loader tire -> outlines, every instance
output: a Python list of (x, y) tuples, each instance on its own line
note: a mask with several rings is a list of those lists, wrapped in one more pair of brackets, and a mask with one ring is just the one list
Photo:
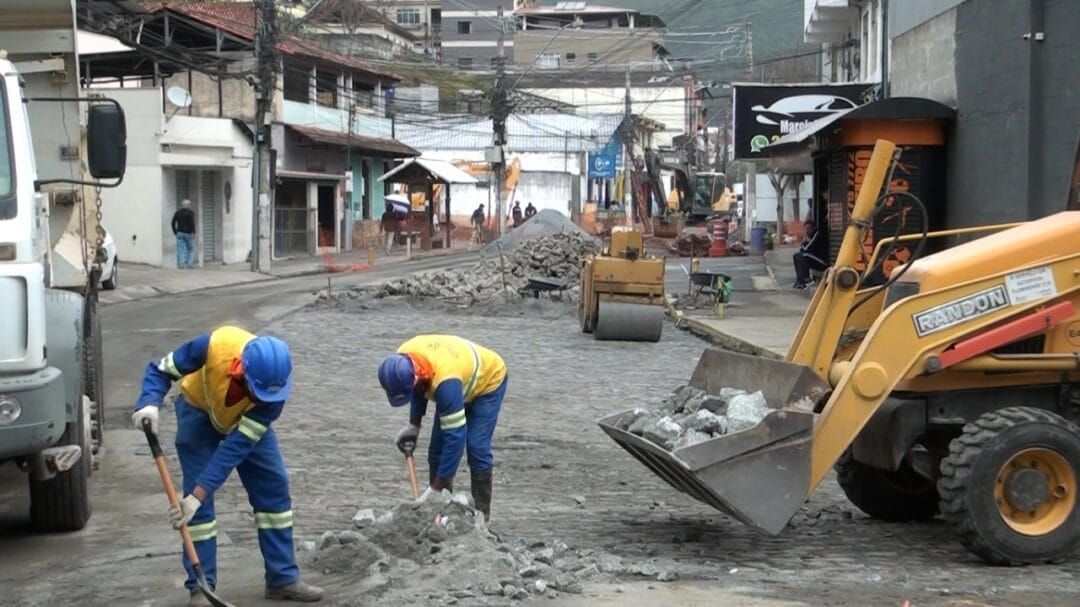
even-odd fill
[(872, 467), (854, 460), (849, 451), (845, 451), (835, 466), (838, 482), (848, 498), (854, 505), (871, 517), (890, 522), (926, 521), (934, 518), (939, 512), (939, 496), (933, 480), (925, 478), (912, 470), (905, 460), (897, 471), (891, 472)]
[(1080, 427), (1053, 413), (1038, 408), (1012, 407), (986, 413), (964, 427), (962, 433), (950, 443), (950, 454), (941, 463), (942, 475), (938, 483), (942, 513), (966, 548), (988, 563), (1013, 566), (1062, 562), (1080, 551), (1080, 499), (1076, 496), (1080, 478)]

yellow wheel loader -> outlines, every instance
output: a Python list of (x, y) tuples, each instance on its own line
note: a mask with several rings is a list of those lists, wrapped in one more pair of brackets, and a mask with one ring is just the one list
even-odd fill
[(1080, 427), (1080, 211), (1068, 211), (1028, 223), (927, 233), (925, 225), (921, 234), (882, 240), (866, 265), (870, 273), (884, 248), (900, 240), (925, 240), (977, 233), (990, 234), (895, 268), (886, 284), (861, 289), (862, 277), (854, 268), (872, 215), (906, 194), (881, 192), (897, 150), (892, 143), (878, 140), (834, 266), (828, 270), (805, 315), (785, 361), (776, 361), (713, 349), (705, 350), (689, 383), (714, 394), (724, 386), (763, 393), (771, 409), (756, 426), (671, 451), (622, 429), (632, 410), (600, 419), (601, 429), (676, 489), (769, 533), (779, 533), (833, 468), (850, 501), (871, 516), (892, 521), (925, 520), (940, 515), (952, 526), (964, 546), (989, 563), (1016, 565), (1062, 561), (1080, 550)]
[(661, 338), (664, 319), (664, 259), (645, 258), (642, 231), (627, 227), (615, 227), (612, 231), (610, 242), (600, 255), (587, 257), (582, 263), (579, 318), (583, 332), (593, 334), (597, 340), (645, 341), (656, 342)]

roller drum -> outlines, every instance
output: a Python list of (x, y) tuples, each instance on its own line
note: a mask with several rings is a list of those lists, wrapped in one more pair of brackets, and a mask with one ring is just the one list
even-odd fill
[(595, 322), (594, 337), (601, 340), (642, 341), (656, 342), (660, 340), (664, 321), (664, 311), (663, 306), (600, 300)]

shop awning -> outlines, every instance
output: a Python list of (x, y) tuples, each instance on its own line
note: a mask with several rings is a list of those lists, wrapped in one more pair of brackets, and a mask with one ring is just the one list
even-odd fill
[(381, 177), (379, 181), (416, 184), (421, 183), (475, 184), (479, 181), (461, 169), (446, 161), (422, 158), (410, 158)]
[(316, 143), (333, 146), (338, 146), (355, 150), (373, 152), (379, 155), (397, 158), (406, 158), (419, 156), (420, 152), (409, 146), (394, 139), (367, 136), (355, 134), (342, 133), (311, 127), (292, 125), (285, 125), (291, 130), (302, 137)]
[(893, 97), (880, 100), (847, 110), (838, 111), (818, 119), (798, 131), (785, 135), (773, 143), (762, 148), (767, 151), (785, 153), (809, 146), (814, 136), (827, 132), (830, 126), (841, 120), (860, 119), (901, 120), (929, 120), (938, 119), (949, 120), (955, 118), (955, 109), (930, 99), (910, 97)]

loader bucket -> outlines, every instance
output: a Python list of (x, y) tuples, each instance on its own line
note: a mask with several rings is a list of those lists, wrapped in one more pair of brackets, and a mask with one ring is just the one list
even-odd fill
[(671, 486), (743, 522), (773, 534), (779, 533), (808, 497), (811, 466), (811, 445), (814, 420), (813, 407), (829, 390), (829, 385), (805, 366), (709, 348), (702, 354), (689, 384), (716, 395), (722, 387), (762, 392), (771, 410), (756, 426), (672, 451), (625, 430), (634, 412), (629, 410), (603, 418), (597, 422), (605, 433)]

